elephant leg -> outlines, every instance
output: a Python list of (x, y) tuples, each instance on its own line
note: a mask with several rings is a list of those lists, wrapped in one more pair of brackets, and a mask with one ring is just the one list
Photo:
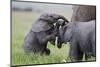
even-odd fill
[(42, 51), (41, 55), (50, 55), (50, 49), (47, 48), (43, 51)]
[(72, 62), (77, 62), (82, 61), (83, 56), (83, 52), (78, 51), (77, 49), (74, 49), (70, 51), (70, 58)]
[(82, 51), (81, 52), (79, 48), (78, 51), (78, 58), (77, 56), (78, 61), (82, 61), (83, 57), (83, 53), (84, 54)]
[(74, 61), (77, 56), (77, 43), (76, 45), (74, 41), (73, 40), (70, 44), (69, 56), (71, 61), (74, 62)]
[(77, 49), (76, 48), (72, 48), (72, 45), (70, 48), (69, 55), (72, 62), (79, 60), (77, 58), (78, 54), (77, 53)]
[(92, 41), (92, 52), (94, 57), (96, 57), (96, 45), (95, 41)]
[(78, 43), (74, 42), (72, 42), (70, 48), (70, 50), (69, 55), (72, 62), (77, 62), (82, 60), (83, 56), (83, 52), (80, 51), (80, 47), (79, 47)]
[(85, 60), (88, 61), (88, 59), (93, 58), (91, 57), (95, 57), (92, 52), (85, 54)]
[(89, 55), (85, 54), (85, 60), (88, 60), (88, 56)]
[(46, 48), (45, 51), (46, 55), (50, 55), (50, 49)]
[(39, 44), (37, 44), (36, 36), (34, 32), (30, 31), (26, 36), (24, 40), (24, 45), (23, 45), (25, 53), (36, 52), (33, 50), (34, 48), (35, 47)]
[(50, 35), (49, 35), (42, 39), (42, 41), (43, 43), (54, 40), (56, 36), (52, 34)]
[(88, 58), (91, 58), (91, 55), (85, 54), (85, 60), (88, 61)]
[(58, 37), (57, 46), (59, 48), (63, 47), (62, 46), (62, 42), (60, 37)]
[(55, 46), (55, 44), (56, 38), (52, 40), (51, 39), (50, 43)]

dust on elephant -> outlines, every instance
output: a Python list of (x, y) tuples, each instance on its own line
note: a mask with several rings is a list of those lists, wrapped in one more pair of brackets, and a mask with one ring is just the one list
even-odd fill
[(58, 44), (58, 48), (61, 48), (61, 44), (64, 43), (69, 42), (70, 44), (70, 46), (69, 55), (72, 61), (81, 61), (83, 57), (83, 54), (90, 56), (96, 56), (96, 40), (95, 35), (96, 37), (95, 32), (96, 34), (95, 27), (95, 20), (92, 20), (85, 23), (81, 22), (78, 23), (76, 22), (71, 22), (66, 24), (62, 26), (63, 27), (59, 29), (59, 34), (58, 39), (59, 43)]
[(96, 20), (96, 6), (82, 5), (75, 5), (72, 7), (73, 11), (73, 12), (71, 20), (73, 22), (84, 22), (92, 20)]
[(53, 14), (45, 13), (41, 15), (40, 16), (37, 20), (38, 21), (34, 22), (30, 31), (26, 36), (24, 42), (24, 49), (26, 53), (31, 53), (29, 52), (36, 53), (37, 53), (49, 55), (50, 53), (50, 51), (47, 47), (47, 43), (48, 41), (52, 41), (55, 42), (56, 33), (56, 29), (59, 27), (57, 25), (56, 27), (52, 24), (57, 23), (55, 22), (59, 19), (62, 19), (66, 21), (66, 19), (62, 16), (57, 14)]

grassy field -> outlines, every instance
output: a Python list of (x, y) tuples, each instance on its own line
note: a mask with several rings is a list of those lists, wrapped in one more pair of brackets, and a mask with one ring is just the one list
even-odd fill
[[(60, 49), (57, 48), (57, 46), (53, 46), (52, 44), (48, 43), (48, 47), (51, 51), (51, 54), (48, 56), (44, 56), (46, 55), (42, 56), (38, 55), (40, 54), (35, 55), (31, 54), (25, 54), (23, 48), (23, 44), (25, 35), (26, 35), (31, 27), (32, 23), (36, 20), (39, 15), (38, 13), (26, 12), (12, 12), (12, 65), (20, 65), (33, 64), (37, 64), (52, 63), (61, 63), (63, 59), (64, 60), (67, 59), (69, 50), (69, 45), (62, 45), (64, 46)], [(66, 60), (69, 61), (71, 60)]]

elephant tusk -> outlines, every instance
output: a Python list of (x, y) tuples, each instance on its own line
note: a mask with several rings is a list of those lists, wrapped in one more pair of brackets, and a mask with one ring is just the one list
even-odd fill
[(56, 37), (55, 45), (56, 44), (57, 46), (58, 42), (58, 37)]

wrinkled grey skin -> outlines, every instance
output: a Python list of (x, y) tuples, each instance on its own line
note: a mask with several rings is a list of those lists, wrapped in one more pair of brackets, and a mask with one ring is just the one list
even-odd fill
[(73, 14), (72, 15), (71, 22), (86, 22), (91, 20), (95, 20), (96, 18), (96, 6), (82, 5), (74, 5), (72, 9), (73, 9)]
[[(75, 7), (74, 5), (72, 9), (73, 9), (72, 19), (71, 17), (71, 22), (85, 22), (93, 20), (96, 20), (96, 6), (92, 6), (86, 5), (82, 6), (84, 5), (75, 5)], [(86, 61), (88, 56), (89, 58), (89, 56), (85, 54), (85, 55)]]
[(96, 41), (95, 35), (96, 31), (95, 33), (95, 20), (90, 21), (85, 23), (81, 22), (77, 23), (78, 22), (74, 23), (76, 22), (71, 22), (65, 25), (61, 28), (59, 30), (59, 39), (61, 39), (57, 41), (60, 41), (60, 44), (58, 44), (58, 47), (61, 48), (61, 44), (64, 43), (69, 42), (70, 44), (70, 50), (69, 54), (72, 61), (81, 61), (83, 57), (83, 55), (84, 53), (86, 57), (84, 58), (87, 59), (87, 56), (96, 56), (96, 44), (95, 39)]
[(63, 16), (55, 14), (45, 14), (47, 13), (43, 14), (38, 18), (36, 22), (34, 22), (30, 31), (26, 36), (24, 42), (24, 49), (26, 53), (31, 53), (29, 52), (36, 53), (40, 53), (41, 55), (44, 54), (49, 55), (50, 53), (50, 51), (47, 47), (47, 45), (48, 41), (52, 41), (53, 45), (55, 43), (55, 39), (57, 34), (56, 31), (57, 27), (58, 29), (57, 25), (56, 27), (52, 24), (57, 23), (55, 22), (59, 19), (61, 19), (65, 20), (65, 18)]

